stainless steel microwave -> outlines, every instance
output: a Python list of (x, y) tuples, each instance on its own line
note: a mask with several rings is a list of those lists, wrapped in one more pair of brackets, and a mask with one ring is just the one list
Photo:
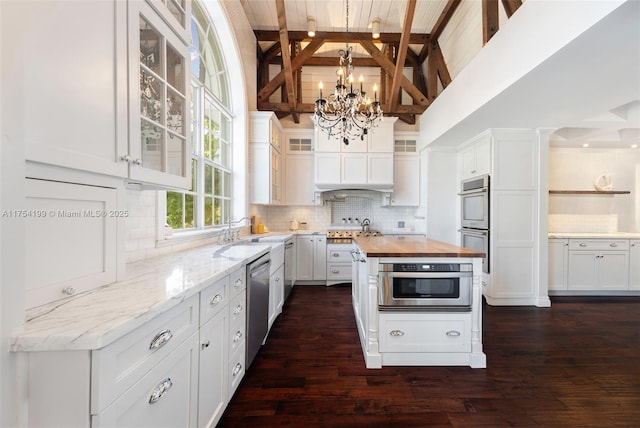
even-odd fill
[(461, 184), (460, 200), (461, 208), (461, 228), (485, 229), (489, 229), (489, 214), (490, 206), (489, 199), (490, 195), (489, 188), (489, 175), (484, 175), (479, 177), (462, 181)]
[(378, 306), (379, 310), (397, 310), (422, 311), (426, 310), (445, 311), (470, 311), (472, 302), (472, 265), (467, 263), (390, 263), (380, 265), (379, 275), (380, 283), (378, 289), (379, 293)]

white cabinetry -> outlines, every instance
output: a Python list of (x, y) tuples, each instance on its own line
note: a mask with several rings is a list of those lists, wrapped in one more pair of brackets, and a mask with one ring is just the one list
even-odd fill
[(287, 143), (286, 152), (284, 189), (286, 205), (315, 205), (316, 201), (314, 189), (314, 160), (312, 148), (313, 134), (313, 130), (291, 130), (287, 135), (286, 139)]
[(489, 173), (490, 177), (490, 270), (483, 292), (489, 305), (533, 305), (541, 307), (550, 307), (546, 278), (540, 278), (540, 248), (547, 239), (540, 236), (539, 219), (539, 162), (541, 147), (546, 147), (548, 136), (536, 130), (500, 129), (489, 129), (467, 142), (458, 154), (458, 176), (460, 180)]
[(326, 254), (326, 236), (317, 234), (298, 234), (296, 238), (297, 258), (297, 275), (296, 277), (297, 281), (325, 281), (327, 277), (326, 268), (327, 257)]
[(352, 258), (351, 254), (352, 246), (347, 244), (335, 244), (327, 243), (327, 285), (328, 285), (352, 281)]
[[(94, 186), (33, 179), (25, 179), (26, 196), (24, 210), (32, 215), (25, 216), (25, 263), (31, 268), (25, 269), (26, 306), (30, 308), (114, 282), (117, 276), (117, 222), (123, 219), (127, 212), (117, 210), (117, 189), (104, 186)], [(61, 252), (61, 243), (65, 244)]]
[[(3, 59), (12, 64), (11, 75), (7, 76), (15, 89), (3, 94), (8, 103), (17, 107), (13, 123), (20, 124), (21, 139), (25, 144), (25, 160), (34, 162), (119, 177), (156, 185), (189, 188), (191, 183), (189, 122), (188, 59), (189, 32), (183, 28), (179, 34), (166, 24), (165, 17), (173, 15), (166, 6), (158, 2), (152, 8), (146, 1), (126, 2), (114, 0), (98, 2), (42, 2), (35, 8), (31, 2), (14, 2), (2, 8), (5, 21), (16, 27), (6, 30), (13, 36), (10, 50), (3, 53)], [(32, 26), (24, 26), (19, 22), (33, 22)]]
[(187, 299), (101, 349), (94, 350), (33, 352), (29, 354), (29, 426), (120, 427), (143, 426), (212, 427), (216, 425), (244, 374), (246, 314), (246, 290), (245, 267), (243, 266), (199, 293)]
[(567, 290), (568, 258), (568, 249), (569, 243), (568, 239), (549, 239), (548, 244), (549, 259), (548, 266), (549, 277), (548, 282), (548, 290)]
[(480, 141), (475, 143), (469, 147), (464, 149), (460, 154), (461, 162), (461, 179), (466, 179), (485, 174), (489, 174), (491, 169), (491, 138), (484, 138)]
[(414, 155), (406, 155), (396, 153), (394, 159), (394, 167), (393, 171), (394, 177), (394, 186), (391, 198), (391, 206), (419, 206), (420, 202), (420, 160), (418, 156)]
[(380, 336), (380, 352), (471, 352), (471, 312), (467, 313), (443, 313), (433, 314), (423, 313), (405, 314), (397, 313), (387, 314), (383, 313), (379, 314)]
[(344, 144), (341, 139), (335, 136), (328, 138), (326, 132), (316, 128), (314, 132), (316, 144), (316, 148), (314, 156), (314, 179), (316, 187), (320, 189), (333, 188), (337, 185), (353, 186), (365, 188), (383, 188), (393, 186), (393, 125), (396, 118), (386, 118), (378, 128), (372, 129), (364, 139), (350, 140), (348, 145)]
[(630, 240), (629, 260), (630, 258), (629, 267), (629, 290), (640, 290), (640, 240)]
[(257, 204), (280, 204), (282, 200), (282, 171), (280, 146), (282, 137), (282, 128), (276, 116), (271, 112), (251, 112), (250, 137), (250, 172), (252, 176), (251, 183), (251, 202)]
[(629, 290), (629, 240), (591, 240), (569, 239), (568, 290)]
[(282, 309), (284, 301), (284, 243), (273, 243), (271, 247), (271, 260), (270, 271), (269, 294), (268, 329), (270, 329), (278, 315), (282, 313)]

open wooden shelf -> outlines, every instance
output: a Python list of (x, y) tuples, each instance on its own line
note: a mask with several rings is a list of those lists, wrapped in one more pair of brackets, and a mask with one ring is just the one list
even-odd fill
[(597, 195), (604, 194), (602, 195), (624, 194), (630, 194), (630, 191), (604, 191), (572, 190), (550, 190), (548, 194), (576, 194), (593, 195)]

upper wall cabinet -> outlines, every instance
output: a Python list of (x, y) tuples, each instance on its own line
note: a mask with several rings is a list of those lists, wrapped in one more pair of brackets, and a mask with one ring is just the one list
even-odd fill
[[(96, 2), (40, 1), (35, 7), (33, 2), (9, 2), (3, 6), (3, 22), (9, 23), (13, 41), (3, 53), (3, 59), (12, 64), (5, 76), (14, 83), (3, 96), (13, 107), (11, 125), (6, 130), (12, 140), (24, 142), (25, 158), (30, 161), (125, 178), (154, 185), (190, 188), (190, 147), (189, 135), (188, 52), (185, 27), (179, 38), (164, 18), (170, 16), (176, 21), (166, 4), (156, 2), (132, 1), (108, 0)], [(165, 15), (159, 15), (158, 10), (166, 11)]]
[(474, 177), (485, 174), (489, 174), (491, 170), (491, 136), (483, 136), (481, 139), (465, 149), (460, 153), (461, 173), (461, 179), (465, 179)]
[(249, 170), (251, 175), (251, 203), (258, 204), (282, 204), (282, 155), (280, 149), (283, 138), (282, 128), (275, 114), (271, 112), (251, 112), (250, 134), (250, 166)]
[[(129, 178), (146, 183), (156, 183), (171, 187), (189, 188), (191, 184), (190, 164), (191, 160), (190, 122), (189, 75), (188, 42), (184, 37), (184, 25), (176, 33), (166, 22), (179, 22), (164, 5), (153, 2), (155, 8), (142, 1), (129, 2), (129, 88), (129, 143), (127, 152), (120, 152), (120, 159), (129, 163)], [(180, 6), (171, 0), (166, 0), (179, 18), (184, 13), (176, 9)], [(158, 10), (166, 12), (159, 15)]]

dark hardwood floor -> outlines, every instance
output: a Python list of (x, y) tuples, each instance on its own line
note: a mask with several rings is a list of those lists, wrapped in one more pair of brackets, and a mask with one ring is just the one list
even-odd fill
[(487, 369), (472, 369), (468, 367), (385, 367), (378, 369), (365, 369), (350, 299), (350, 285), (329, 286), (296, 286), (285, 306), (283, 314), (277, 320), (266, 344), (261, 350), (224, 414), (218, 427), (492, 427), (640, 427), (640, 303), (636, 301), (582, 301), (574, 299), (554, 301), (551, 308), (484, 306), (483, 341), (488, 365)]

